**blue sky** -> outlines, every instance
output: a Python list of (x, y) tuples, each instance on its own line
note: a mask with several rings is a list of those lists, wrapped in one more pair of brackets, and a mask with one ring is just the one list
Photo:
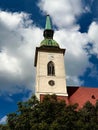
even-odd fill
[(35, 81), (35, 69), (33, 64), (34, 62), (35, 47), (40, 45), (40, 43), (43, 39), (43, 33), (45, 22), (46, 14), (50, 14), (52, 22), (54, 27), (55, 33), (54, 38), (59, 44), (61, 48), (66, 48), (65, 61), (65, 66), (67, 85), (81, 86), (92, 87), (98, 87), (98, 35), (97, 37), (98, 31), (98, 0), (59, 0), (61, 1), (55, 0), (19, 0), (15, 1), (11, 0), (0, 0), (0, 123), (3, 123), (6, 119), (6, 115), (11, 112), (14, 112), (17, 108), (17, 102), (27, 100), (31, 96), (34, 91)]

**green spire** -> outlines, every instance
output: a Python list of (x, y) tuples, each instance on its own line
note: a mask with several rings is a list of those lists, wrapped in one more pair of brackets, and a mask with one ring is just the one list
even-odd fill
[(51, 19), (50, 21), (50, 16), (48, 15), (47, 14), (46, 21), (45, 29), (47, 29), (51, 30), (52, 28)]
[(48, 14), (46, 17), (46, 22), (45, 29), (43, 33), (44, 39), (41, 43), (40, 46), (51, 47), (59, 47), (59, 44), (54, 40), (53, 39), (54, 29), (53, 31), (51, 22), (50, 17)]

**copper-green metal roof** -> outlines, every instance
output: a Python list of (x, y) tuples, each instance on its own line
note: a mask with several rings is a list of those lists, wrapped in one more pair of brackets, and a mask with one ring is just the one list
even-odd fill
[(54, 32), (52, 28), (52, 24), (50, 18), (50, 17), (48, 14), (46, 17), (46, 23), (44, 32), (43, 36), (44, 34), (44, 39), (40, 44), (40, 46), (48, 46), (55, 47), (59, 47), (59, 45), (54, 39), (53, 41), (53, 36)]
[(47, 14), (46, 21), (45, 29), (47, 29), (51, 30), (52, 28), (51, 19), (50, 21), (50, 16), (48, 15)]
[(45, 39), (41, 42), (40, 46), (48, 46), (59, 47), (59, 45), (55, 40), (51, 39)]

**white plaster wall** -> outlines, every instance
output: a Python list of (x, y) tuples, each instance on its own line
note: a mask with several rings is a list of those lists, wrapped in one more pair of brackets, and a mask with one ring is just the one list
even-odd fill
[[(64, 64), (64, 57), (63, 53), (59, 53), (53, 52), (55, 53), (47, 52), (40, 52), (39, 50), (37, 60), (36, 76), (36, 94), (39, 95), (41, 93), (45, 93), (43, 94), (50, 93), (48, 94), (53, 93), (61, 95), (65, 95), (65, 96), (67, 95), (66, 80)], [(53, 61), (55, 66), (55, 76), (47, 76), (47, 65), (49, 61)], [(52, 86), (48, 84), (49, 80), (53, 80), (55, 81), (55, 85), (53, 86)]]

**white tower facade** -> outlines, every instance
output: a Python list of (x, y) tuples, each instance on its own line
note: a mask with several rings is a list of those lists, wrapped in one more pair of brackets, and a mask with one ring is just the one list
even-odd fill
[(52, 28), (49, 15), (47, 15), (46, 23), (46, 27), (44, 31), (44, 36), (45, 38), (41, 43), (40, 47), (36, 47), (35, 59), (36, 75), (36, 82), (35, 93), (38, 99), (42, 98), (40, 97), (47, 94), (56, 94), (58, 96), (68, 96), (67, 91), (66, 83), (66, 79), (64, 63), (64, 59), (65, 49), (61, 49), (56, 41), (53, 40), (53, 36), (54, 30), (53, 32)]

